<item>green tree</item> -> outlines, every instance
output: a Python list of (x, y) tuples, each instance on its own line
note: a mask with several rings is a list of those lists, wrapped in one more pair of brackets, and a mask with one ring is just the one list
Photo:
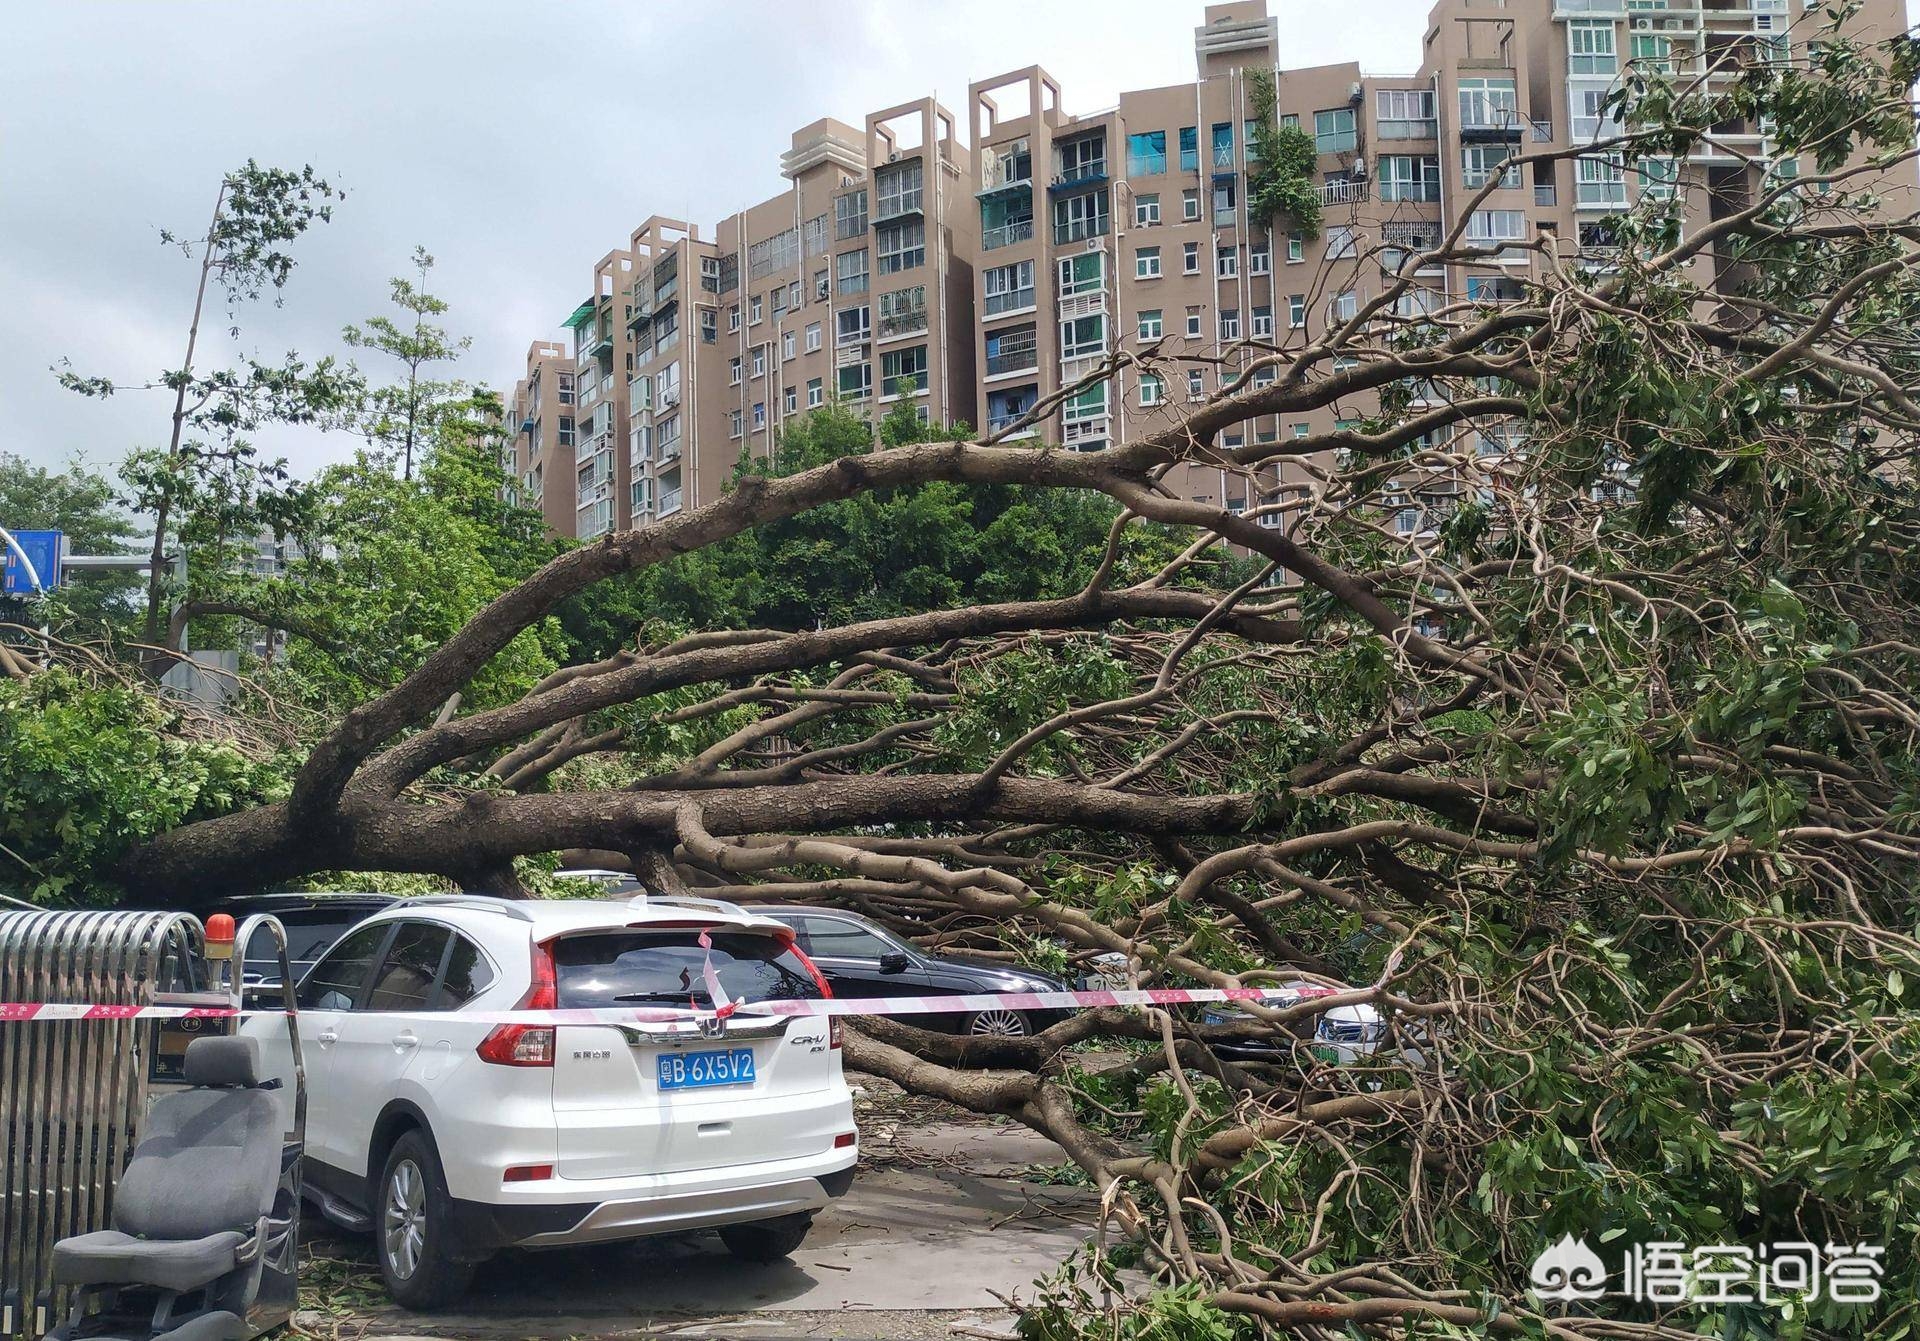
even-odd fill
[(402, 382), (370, 389), (356, 415), (357, 426), (375, 445), (399, 452), (403, 463), (402, 478), (412, 478), (416, 446), (430, 438), (439, 416), (466, 394), (463, 383), (431, 380), (424, 375), (437, 364), (454, 362), (470, 346), (470, 337), (453, 338), (433, 320), (446, 314), (449, 305), (426, 290), (427, 278), (436, 261), (418, 245), (411, 256), (417, 279), (398, 277), (391, 280), (391, 300), (404, 316), (398, 321), (382, 314), (369, 318), (362, 326), (348, 325), (342, 337), (351, 348), (372, 350), (395, 360), (405, 372)]
[[(116, 487), (110, 479), (75, 460), (56, 472), (36, 466), (17, 455), (0, 451), (0, 523), (10, 530), (52, 529), (64, 532), (71, 554), (129, 554), (137, 535), (133, 519), (120, 507)], [(70, 580), (49, 603), (48, 615), (58, 627), (80, 632), (97, 632), (123, 624), (131, 613), (130, 598), (139, 583), (131, 574), (97, 573)]]
[(311, 365), (291, 352), (277, 364), (247, 357), (238, 368), (204, 372), (197, 365), (202, 317), (209, 291), (216, 286), (228, 301), (230, 330), (237, 335), (236, 309), (272, 290), (277, 304), (296, 264), (288, 246), (314, 225), (330, 221), (334, 204), (345, 196), (308, 166), (296, 170), (263, 168), (253, 159), (221, 178), (209, 227), (202, 236), (188, 237), (163, 229), (160, 240), (190, 256), (199, 250), (199, 275), (181, 363), (144, 385), (75, 373), (65, 361), (54, 369), (63, 385), (88, 396), (108, 396), (120, 391), (165, 389), (174, 393), (169, 435), (164, 453), (141, 453), (142, 508), (154, 518), (143, 637), (149, 646), (159, 643), (166, 582), (166, 561), (177, 488), (188, 487), (196, 471), (179, 467), (196, 446), (189, 434), (209, 434), (219, 445), (210, 452), (232, 456), (234, 437), (268, 422), (312, 424), (339, 414), (358, 394), (357, 378), (327, 358)]

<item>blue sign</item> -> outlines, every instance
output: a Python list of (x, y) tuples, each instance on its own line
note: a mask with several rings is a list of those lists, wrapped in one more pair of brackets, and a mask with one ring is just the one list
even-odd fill
[[(10, 533), (31, 564), (41, 589), (50, 590), (60, 584), (60, 561), (63, 548), (63, 533), (56, 530), (21, 530)], [(10, 595), (33, 595), (37, 589), (20, 554), (0, 540), (0, 554), (4, 554), (4, 582), (0, 584), (0, 590)]]

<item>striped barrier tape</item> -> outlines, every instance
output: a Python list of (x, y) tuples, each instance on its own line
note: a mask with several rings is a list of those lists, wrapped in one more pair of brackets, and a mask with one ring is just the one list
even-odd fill
[[(1338, 989), (1311, 983), (1274, 988), (1192, 989), (1181, 988), (1103, 989), (940, 996), (782, 1000), (733, 1005), (740, 1018), (767, 1017), (882, 1016), (973, 1012), (1000, 1009), (1023, 1011), (1248, 1002), (1285, 1006), (1338, 994)], [(0, 1024), (66, 1020), (211, 1019), (285, 1014), (280, 1010), (191, 1005), (123, 1005), (88, 1003), (0, 1003)], [(570, 1025), (695, 1023), (715, 1018), (717, 1012), (690, 1006), (686, 1009), (609, 1007), (459, 1013), (461, 1019), (477, 1023)]]

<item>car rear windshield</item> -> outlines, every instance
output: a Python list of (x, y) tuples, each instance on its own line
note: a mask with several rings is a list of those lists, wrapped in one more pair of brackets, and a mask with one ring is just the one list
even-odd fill
[[(351, 928), (377, 911), (374, 907), (350, 910), (289, 910), (276, 913), (287, 931), (289, 960), (296, 963), (317, 960)], [(278, 949), (270, 928), (261, 927), (252, 937), (243, 957), (249, 960), (277, 960)]]
[(665, 931), (634, 930), (566, 936), (551, 943), (560, 1008), (685, 1003), (712, 1006), (704, 980), (703, 963), (709, 956), (727, 997), (753, 1003), (773, 1000), (814, 999), (821, 995), (817, 982), (802, 959), (782, 941), (766, 933), (713, 931), (711, 952), (699, 946), (697, 929)]

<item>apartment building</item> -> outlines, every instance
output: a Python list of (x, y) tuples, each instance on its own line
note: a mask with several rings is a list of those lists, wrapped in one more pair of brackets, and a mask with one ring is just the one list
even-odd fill
[[(1619, 132), (1604, 104), (1629, 61), (1695, 74), (1726, 59), (1804, 60), (1811, 31), (1800, 0), (1439, 0), (1407, 45), (1413, 74), (1371, 75), (1352, 63), (1289, 69), (1280, 25), (1263, 0), (1208, 5), (1194, 35), (1194, 80), (1124, 93), (1105, 111), (1069, 114), (1059, 82), (1038, 64), (973, 82), (967, 91), (967, 147), (931, 98), (869, 115), (863, 131), (826, 119), (797, 132), (782, 162), (786, 191), (722, 222), (707, 241), (691, 226), (652, 219), (635, 232), (617, 275), (602, 261), (593, 298), (574, 314), (583, 406), (595, 374), (611, 412), (581, 431), (581, 442), (611, 444), (579, 456), (576, 535), (636, 524), (713, 499), (743, 451), (765, 452), (786, 420), (834, 397), (887, 408), (903, 378), (928, 419), (1092, 450), (1174, 421), (1254, 357), (1243, 342), (1297, 346), (1356, 314), (1407, 256), (1438, 244), (1444, 222), (1469, 214), (1468, 241), (1492, 247), (1550, 237), (1558, 254), (1603, 267), (1614, 253), (1612, 220), (1647, 193), (1681, 197), (1689, 220), (1741, 209), (1766, 174), (1792, 175), (1800, 165), (1773, 153), (1764, 126), (1721, 126), (1723, 145), (1631, 171), (1605, 151), (1513, 167), (1517, 155), (1597, 143)], [(1277, 118), (1313, 136), (1322, 220), (1314, 237), (1248, 211), (1258, 84), (1269, 79)], [(1539, 257), (1518, 248), (1472, 264), (1423, 269), (1399, 314), (1516, 297)], [(1167, 483), (1192, 498), (1244, 509), (1301, 482), (1301, 467), (1289, 463), (1250, 483), (1217, 467), (1189, 466)], [(1244, 427), (1261, 440), (1313, 434), (1369, 412), (1361, 403)], [(1091, 377), (1120, 348), (1159, 362), (1085, 389), (1028, 424), (1037, 404)], [(1853, 31), (1871, 39), (1904, 30), (1904, 0), (1864, 0)], [(1520, 436), (1515, 425), (1486, 425), (1481, 451), (1508, 451)], [(678, 306), (688, 306), (696, 334), (680, 342)], [(1912, 196), (1910, 164), (1885, 188)], [(676, 301), (679, 274), (698, 274), (694, 292)], [(623, 345), (620, 322), (641, 334)]]
[[(537, 341), (530, 345), (525, 358), (525, 372), (505, 399), (502, 465), (509, 482), (509, 500), (540, 508), (549, 528), (560, 534), (574, 535), (575, 518), (572, 498), (564, 486), (573, 474), (577, 418), (575, 357), (559, 343)], [(564, 487), (549, 490), (549, 476)]]

